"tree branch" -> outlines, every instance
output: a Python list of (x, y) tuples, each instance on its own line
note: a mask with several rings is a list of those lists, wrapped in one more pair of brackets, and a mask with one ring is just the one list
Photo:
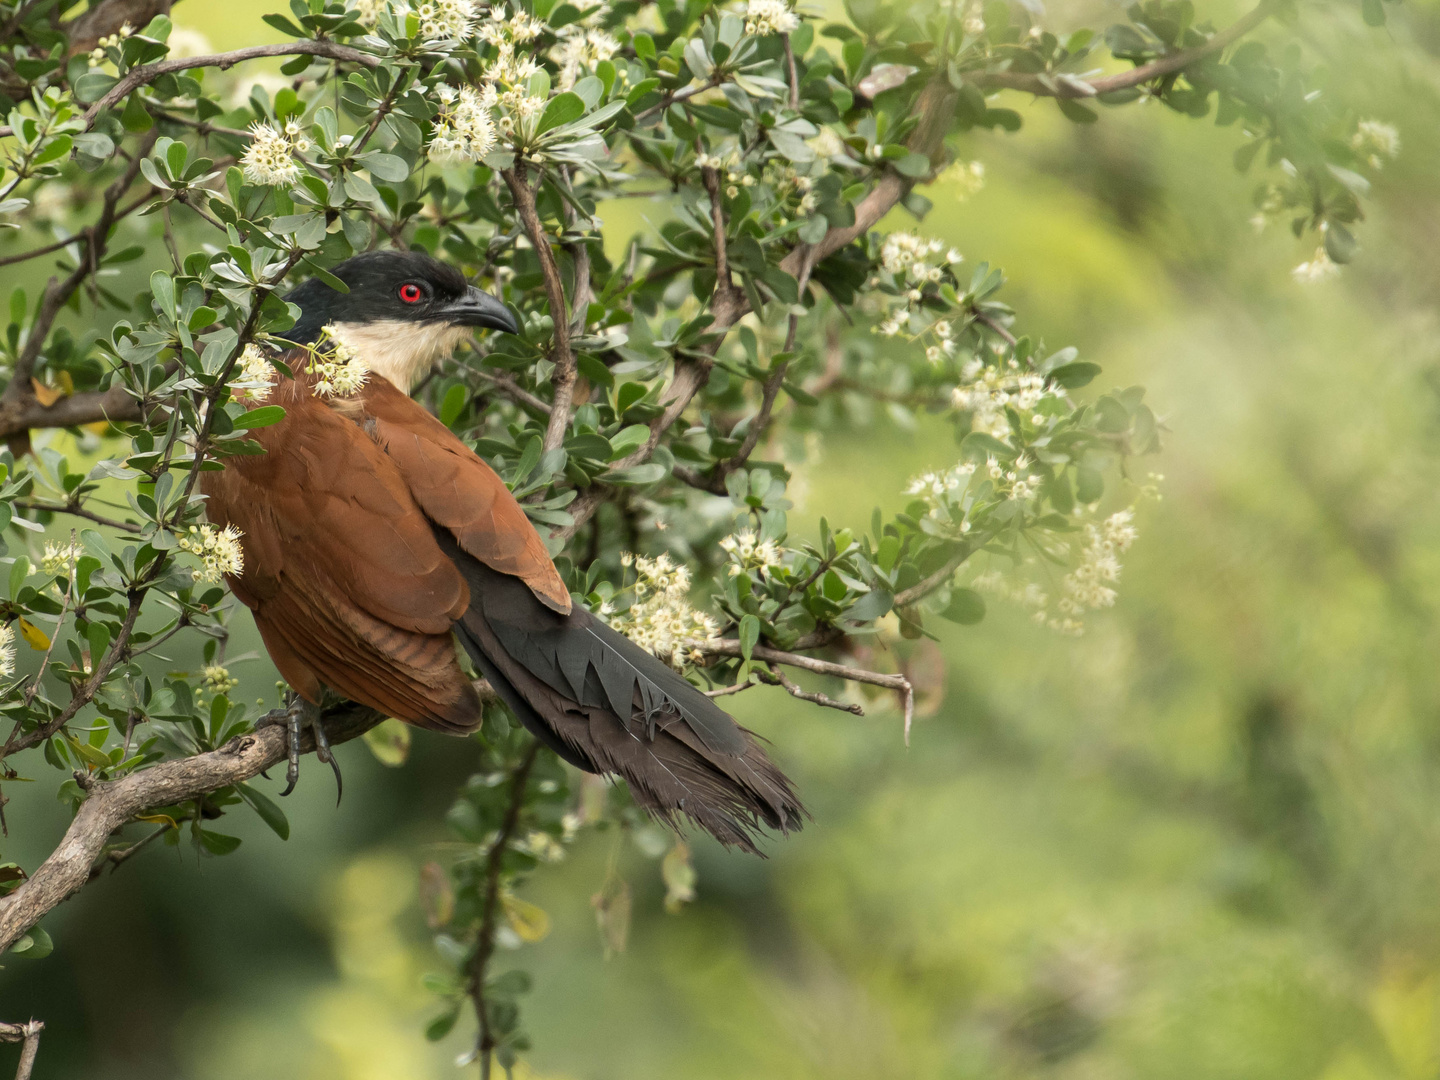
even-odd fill
[(494, 938), (500, 905), (500, 882), (505, 852), (518, 827), (529, 775), (541, 745), (534, 740), (512, 774), (510, 798), (501, 826), (487, 852), (485, 874), (484, 903), (476, 954), (471, 965), (468, 988), (475, 1010), (479, 1029), (477, 1046), (482, 1080), (489, 1079), (493, 1051), (496, 1045), (485, 1000), (486, 969), (494, 951)]
[(76, 267), (63, 282), (50, 281), (47, 285), (29, 337), (15, 363), (10, 381), (0, 399), (0, 431), (11, 434), (18, 414), (24, 413), (35, 398), (31, 384), (34, 368), (59, 312), (86, 279), (97, 270), (107, 244), (109, 231), (115, 222), (118, 202), (139, 175), (141, 162), (157, 138), (153, 130), (143, 141), (121, 176), (105, 190), (100, 217), (78, 237), (82, 242), (82, 254)]
[(526, 166), (518, 160), (514, 167), (501, 173), (510, 191), (517, 211), (540, 261), (552, 322), (552, 348), (550, 358), (554, 366), (551, 377), (553, 401), (549, 409), (549, 418), (542, 446), (548, 451), (561, 445), (568, 430), (576, 378), (576, 361), (570, 342), (570, 316), (558, 267), (546, 233), (537, 213), (534, 191), (529, 186)]
[(80, 517), (108, 527), (134, 534), (143, 533), (143, 528), (136, 524), (103, 516), (85, 509), (77, 503), (67, 504), (51, 504), (28, 499), (15, 499), (12, 505), (18, 508), (30, 510), (63, 514)]
[(33, 1019), (26, 1024), (0, 1023), (0, 1042), (22, 1042), (22, 1048), (20, 1060), (14, 1080), (30, 1080), (38, 1051), (39, 1037), (44, 1028), (44, 1023)]
[[(0, 953), (5, 950), (61, 902), (85, 885), (109, 837), (114, 831), (148, 809), (183, 802), (249, 779), (286, 758), (287, 733), (281, 726), (268, 726), (257, 732), (238, 736), (214, 751), (156, 765), (114, 781), (94, 783), (60, 845), (24, 883), (0, 901)], [(348, 703), (327, 715), (325, 729), (331, 745), (355, 738), (384, 719), (380, 713)], [(314, 750), (313, 733), (305, 732), (301, 751), (308, 753)]]
[[(751, 651), (751, 658), (771, 664), (780, 664), (849, 681), (875, 685), (896, 691), (902, 694), (905, 737), (908, 742), (914, 707), (914, 692), (911, 682), (903, 675), (873, 672), (793, 653), (756, 645)], [(742, 658), (744, 654), (739, 641), (734, 639), (720, 639), (693, 643), (693, 648), (708, 656)], [(796, 647), (804, 647), (802, 641)]]
[(1210, 55), (1227, 47), (1261, 25), (1273, 12), (1277, 5), (1273, 0), (1264, 0), (1256, 8), (1227, 28), (1214, 34), (1204, 44), (1175, 52), (1124, 72), (1089, 80), (1050, 78), (1044, 81), (1039, 75), (1005, 71), (975, 73), (973, 83), (983, 89), (996, 88), (1015, 89), (1036, 95), (1063, 98), (1083, 98), (1140, 86), (1156, 79), (1179, 71)]

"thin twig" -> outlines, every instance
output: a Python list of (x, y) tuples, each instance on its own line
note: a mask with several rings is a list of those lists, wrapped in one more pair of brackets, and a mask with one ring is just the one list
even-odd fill
[(494, 951), (494, 941), (500, 905), (500, 881), (504, 855), (518, 826), (529, 774), (537, 758), (540, 745), (536, 740), (530, 746), (512, 774), (510, 797), (500, 828), (488, 850), (486, 860), (484, 901), (476, 954), (471, 964), (468, 989), (475, 1009), (479, 1030), (477, 1042), (481, 1080), (489, 1080), (492, 1056), (496, 1043), (492, 1030), (485, 996), (487, 968)]
[(38, 1051), (39, 1037), (45, 1026), (42, 1022), (33, 1019), (24, 1024), (0, 1023), (0, 1042), (22, 1042), (21, 1056), (14, 1080), (30, 1080)]
[(518, 213), (540, 261), (552, 322), (552, 375), (553, 401), (549, 409), (549, 419), (543, 440), (543, 448), (548, 451), (560, 446), (570, 425), (570, 412), (576, 380), (576, 360), (570, 344), (570, 321), (563, 286), (551, 246), (536, 209), (535, 194), (529, 184), (527, 167), (518, 161), (515, 167), (501, 171)]
[(846, 703), (835, 700), (820, 692), (808, 692), (786, 677), (777, 665), (771, 663), (768, 674), (758, 669), (755, 673), (761, 680), (782, 687), (793, 697), (822, 706), (850, 713), (857, 716), (865, 716), (863, 707), (857, 703)]
[(800, 106), (799, 81), (796, 60), (792, 45), (790, 34), (786, 33), (782, 37), (784, 52), (788, 74), (789, 90), (789, 105), (792, 110), (798, 110)]
[[(49, 640), (33, 682), (26, 692), (23, 702), (24, 711), (27, 712), (38, 692), (51, 656), (62, 629), (73, 599), (76, 573), (73, 562), (67, 562), (68, 573), (66, 591), (55, 629)], [(75, 531), (71, 529), (71, 551), (77, 546)]]
[(1005, 340), (1013, 348), (1017, 343), (1015, 336), (1005, 327), (992, 317), (976, 310), (973, 314), (974, 319), (994, 332)]
[(1204, 44), (1175, 52), (1124, 72), (1089, 80), (1070, 79), (1042, 81), (1038, 75), (1007, 71), (965, 73), (966, 79), (983, 89), (1000, 88), (1020, 90), (1040, 96), (1083, 98), (1136, 87), (1181, 70), (1214, 53), (1220, 51), (1258, 27), (1279, 5), (1273, 0), (1265, 0), (1228, 28), (1213, 34)]
[(137, 535), (144, 530), (141, 526), (128, 522), (106, 517), (92, 512), (77, 504), (51, 504), (29, 499), (15, 499), (13, 505), (28, 510), (57, 513), (80, 517), (108, 527)]
[(110, 865), (112, 872), (155, 840), (163, 836), (177, 826), (171, 825), (161, 825), (142, 839), (126, 847), (106, 852), (90, 871), (89, 881), (95, 881), (101, 874), (106, 864)]
[(713, 80), (705, 82), (694, 83), (673, 93), (667, 95), (659, 102), (636, 115), (635, 120), (637, 125), (644, 122), (654, 115), (661, 114), (673, 105), (717, 86), (718, 82)]
[[(914, 688), (906, 676), (868, 671), (756, 644), (751, 651), (751, 658), (769, 664), (780, 664), (846, 680), (884, 687), (898, 692), (902, 695), (905, 738), (908, 745), (914, 705)], [(719, 639), (692, 643), (694, 648), (707, 655), (740, 658), (744, 656), (740, 641), (733, 639)]]

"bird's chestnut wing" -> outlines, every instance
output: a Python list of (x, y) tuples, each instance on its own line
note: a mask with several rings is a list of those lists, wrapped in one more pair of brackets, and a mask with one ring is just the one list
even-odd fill
[(372, 376), (361, 393), (368, 427), (377, 445), (395, 461), (416, 502), (430, 519), (450, 532), (463, 550), (495, 570), (522, 579), (547, 607), (567, 615), (572, 601), (537, 531), (499, 476), (429, 412), (380, 376)]

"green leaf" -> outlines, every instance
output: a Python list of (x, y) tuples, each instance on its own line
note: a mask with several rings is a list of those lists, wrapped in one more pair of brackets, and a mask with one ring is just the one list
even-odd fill
[(972, 625), (982, 621), (986, 612), (986, 604), (982, 595), (970, 588), (958, 588), (953, 591), (950, 603), (940, 613), (943, 618), (962, 625)]
[(463, 383), (457, 383), (447, 391), (438, 411), (438, 417), (443, 425), (448, 427), (452, 426), (461, 414), (469, 400), (469, 394), (466, 387)]
[(1102, 369), (1100, 365), (1088, 362), (1074, 362), (1059, 366), (1049, 373), (1050, 379), (1060, 386), (1066, 389), (1075, 389), (1085, 386), (1101, 373)]
[(549, 101), (537, 127), (537, 135), (577, 120), (586, 113), (585, 102), (574, 92), (566, 92), (558, 95)]
[(1098, 121), (1098, 115), (1092, 110), (1080, 104), (1076, 100), (1062, 97), (1056, 99), (1060, 110), (1065, 117), (1073, 122), (1086, 124)]
[(282, 809), (266, 795), (244, 783), (237, 785), (236, 792), (282, 840), (288, 840), (290, 833), (288, 821)]
[(740, 621), (738, 631), (738, 638), (743, 659), (747, 662), (751, 660), (753, 650), (760, 638), (761, 625), (758, 617), (752, 614), (745, 614)]
[(928, 174), (931, 170), (931, 162), (929, 157), (923, 154), (911, 152), (907, 154), (894, 163), (894, 167), (903, 175), (913, 178), (919, 178)]
[(151, 275), (150, 283), (152, 295), (159, 302), (161, 309), (170, 320), (174, 321), (176, 317), (175, 290), (173, 279), (163, 271), (156, 271)]
[(363, 154), (356, 158), (357, 163), (364, 167), (377, 179), (390, 183), (402, 183), (410, 176), (410, 168), (404, 159), (396, 155), (382, 152), (371, 152)]
[(233, 427), (239, 429), (250, 429), (270, 426), (277, 423), (285, 417), (286, 413), (284, 407), (271, 405), (248, 411), (232, 421)]
[(607, 483), (625, 486), (641, 486), (657, 482), (667, 476), (667, 470), (660, 464), (653, 461), (627, 468), (610, 470), (601, 477)]
[(1352, 233), (1342, 224), (1332, 221), (1327, 224), (1324, 239), (1324, 246), (1327, 254), (1336, 264), (1344, 264), (1352, 261), (1359, 247)]
[(37, 926), (33, 928), (20, 938), (10, 949), (10, 953), (23, 955), (28, 959), (42, 959), (49, 955), (53, 952), (54, 944), (47, 932)]
[(222, 856), (228, 854), (236, 850), (242, 844), (240, 838), (207, 830), (200, 829), (200, 843), (211, 855)]

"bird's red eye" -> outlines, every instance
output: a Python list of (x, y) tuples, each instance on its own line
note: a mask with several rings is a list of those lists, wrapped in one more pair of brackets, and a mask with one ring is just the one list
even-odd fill
[(414, 304), (419, 302), (422, 298), (422, 290), (417, 284), (411, 283), (405, 283), (399, 287), (399, 296), (402, 301), (409, 304)]

